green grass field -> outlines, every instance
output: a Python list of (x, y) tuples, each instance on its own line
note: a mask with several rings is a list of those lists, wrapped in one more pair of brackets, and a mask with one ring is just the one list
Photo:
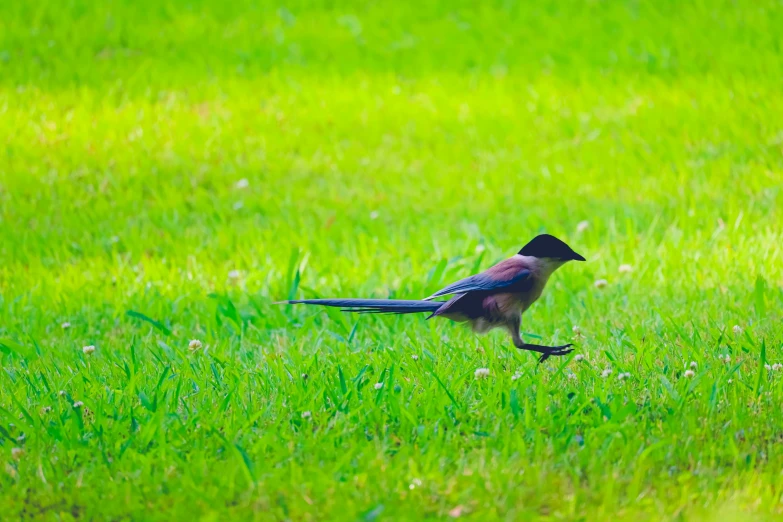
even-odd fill
[[(783, 515), (783, 371), (768, 366), (783, 362), (783, 10), (779, 0), (467, 2), (288, 2), (14, 0), (0, 3), (0, 510), (3, 520), (418, 520), (432, 518), (480, 520), (769, 520)], [(417, 316), (371, 317), (272, 303), (290, 296), (418, 298), (504, 258), (543, 230), (561, 237), (589, 259), (556, 272), (545, 294), (523, 319), (523, 330), (544, 344), (576, 342), (576, 353), (538, 365), (533, 354), (516, 350), (502, 331), (478, 337), (462, 327)], [(489, 368), (486, 380), (474, 377), (476, 368)]]

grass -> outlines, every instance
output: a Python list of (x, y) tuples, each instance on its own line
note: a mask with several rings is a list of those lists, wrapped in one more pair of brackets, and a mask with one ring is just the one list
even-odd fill
[[(0, 3), (0, 461), (0, 507), (9, 519), (402, 520), (441, 518), (528, 520), (768, 520), (782, 514), (783, 373), (763, 366), (783, 361), (783, 215), (783, 96), (783, 12), (778, 1), (598, 2), (289, 2), (33, 2)], [(555, 273), (544, 296), (523, 319), (523, 330), (549, 343), (575, 341), (585, 360), (554, 359), (537, 366), (534, 354), (517, 352), (502, 333), (478, 337), (458, 326), (414, 317), (369, 317), (271, 304), (291, 296), (361, 296), (418, 298), (511, 254), (541, 230), (559, 235), (589, 259)], [(490, 378), (473, 377), (484, 366)]]

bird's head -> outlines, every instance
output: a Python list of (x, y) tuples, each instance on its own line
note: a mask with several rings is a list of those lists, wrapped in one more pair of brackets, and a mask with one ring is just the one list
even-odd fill
[(560, 265), (569, 261), (585, 261), (584, 257), (576, 252), (563, 241), (549, 234), (542, 234), (535, 237), (522, 248), (519, 252), (520, 255), (534, 257)]

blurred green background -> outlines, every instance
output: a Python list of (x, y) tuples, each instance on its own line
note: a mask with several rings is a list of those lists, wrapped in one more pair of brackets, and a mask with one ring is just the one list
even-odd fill
[[(655, 520), (770, 517), (780, 513), (780, 384), (772, 365), (780, 358), (783, 255), (780, 206), (783, 187), (783, 7), (779, 1), (394, 2), (32, 1), (0, 2), (0, 402), (3, 508), (16, 517), (174, 519), (190, 516), (272, 519), (418, 519), (430, 517)], [(558, 271), (541, 301), (523, 318), (523, 330), (548, 341), (575, 342), (587, 361), (557, 360), (541, 366), (499, 334), (478, 338), (460, 328), (415, 317), (371, 318), (270, 304), (290, 296), (420, 297), (511, 254), (542, 230), (563, 238), (590, 261)], [(491, 368), (489, 380), (474, 379), (478, 367)], [(693, 379), (683, 375), (691, 360), (698, 365)], [(191, 354), (189, 340), (204, 342)]]

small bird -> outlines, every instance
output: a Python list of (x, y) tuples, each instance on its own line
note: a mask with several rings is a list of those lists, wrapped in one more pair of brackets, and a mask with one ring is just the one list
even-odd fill
[[(453, 283), (422, 300), (346, 299), (312, 299), (290, 300), (282, 303), (317, 305), (338, 307), (345, 311), (363, 313), (404, 314), (429, 312), (427, 319), (434, 317), (443, 317), (456, 322), (468, 322), (476, 333), (485, 333), (496, 328), (505, 328), (510, 334), (516, 348), (540, 353), (539, 363), (553, 356), (561, 356), (570, 353), (572, 344), (557, 346), (547, 346), (525, 343), (520, 334), (521, 315), (539, 298), (551, 274), (568, 261), (585, 261), (584, 257), (576, 252), (564, 242), (550, 234), (540, 234), (530, 241), (515, 255), (495, 265), (480, 273)], [(436, 298), (450, 295), (454, 297), (446, 301), (432, 301)]]

